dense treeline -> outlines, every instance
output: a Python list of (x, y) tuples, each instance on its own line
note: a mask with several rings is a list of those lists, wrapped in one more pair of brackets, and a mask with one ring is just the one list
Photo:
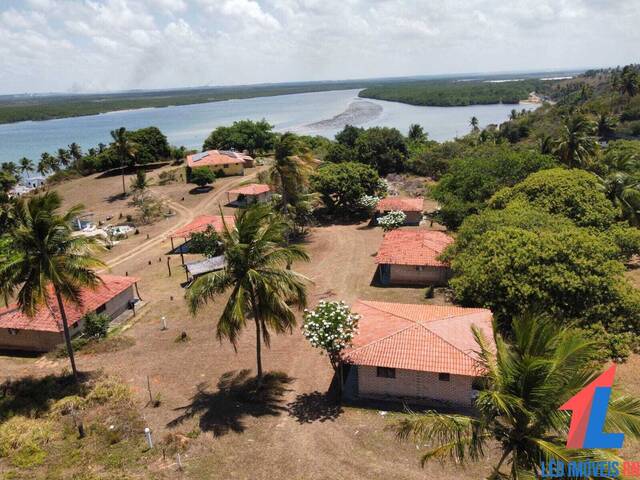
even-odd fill
[(499, 103), (516, 104), (528, 98), (530, 92), (534, 91), (538, 92), (546, 91), (550, 83), (532, 79), (518, 81), (507, 81), (498, 83), (483, 81), (466, 81), (462, 82), (438, 81), (407, 82), (369, 87), (360, 92), (360, 97), (399, 102), (415, 105), (436, 106), (462, 106), (478, 104), (495, 104)]
[(0, 124), (32, 120), (36, 121), (79, 116), (94, 115), (114, 111), (145, 108), (159, 108), (171, 106), (196, 104), (229, 100), (333, 90), (340, 90), (359, 87), (362, 85), (349, 82), (327, 82), (325, 83), (225, 87), (145, 92), (130, 92), (111, 94), (61, 95), (45, 96), (10, 96), (0, 97)]

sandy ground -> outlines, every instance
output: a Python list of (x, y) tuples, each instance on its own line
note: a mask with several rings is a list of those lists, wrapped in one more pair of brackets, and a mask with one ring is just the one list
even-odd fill
[[(124, 334), (135, 339), (135, 344), (125, 350), (97, 355), (79, 354), (77, 361), (82, 371), (99, 370), (120, 375), (132, 386), (142, 406), (148, 402), (147, 376), (154, 395), (159, 395), (162, 404), (157, 408), (143, 407), (144, 418), (158, 440), (168, 432), (186, 433), (198, 428), (203, 431), (184, 457), (186, 478), (316, 479), (333, 478), (423, 478), (428, 471), (441, 478), (452, 478), (460, 474), (434, 465), (424, 471), (419, 468), (415, 446), (398, 442), (386, 428), (390, 420), (375, 410), (337, 407), (324, 396), (332, 381), (332, 371), (326, 358), (310, 347), (297, 328), (291, 335), (275, 336), (263, 359), (266, 370), (285, 372), (290, 380), (282, 396), (265, 405), (248, 408), (217, 396), (217, 382), (226, 373), (255, 368), (255, 336), (250, 328), (243, 334), (236, 352), (230, 344), (215, 340), (213, 328), (223, 305), (223, 297), (195, 318), (188, 313), (183, 300), (183, 276), (178, 255), (170, 255), (173, 275), (169, 277), (165, 257), (170, 250), (168, 232), (183, 225), (199, 214), (216, 212), (226, 201), (225, 190), (250, 179), (255, 170), (244, 177), (232, 177), (217, 181), (212, 191), (204, 194), (189, 194), (190, 187), (180, 184), (152, 187), (155, 193), (165, 198), (177, 215), (140, 229), (140, 233), (122, 242), (103, 256), (111, 273), (139, 276), (140, 295), (147, 303)], [(310, 306), (325, 298), (353, 301), (358, 298), (414, 302), (423, 302), (424, 289), (382, 288), (371, 286), (376, 268), (373, 259), (382, 236), (381, 230), (362, 224), (313, 228), (305, 244), (312, 258), (312, 263), (293, 266), (310, 279)], [(57, 187), (68, 206), (82, 201), (96, 221), (132, 212), (126, 201), (117, 197), (121, 189), (120, 177), (101, 178), (91, 177), (73, 181)], [(68, 365), (62, 360), (0, 357), (0, 377), (5, 378), (59, 372)], [(154, 464), (154, 474), (172, 478), (174, 468), (163, 469)], [(190, 342), (176, 344), (175, 339), (183, 331), (190, 335)], [(206, 392), (204, 404), (192, 405), (199, 391)], [(160, 320), (165, 315), (169, 329), (162, 332)]]
[[(220, 394), (216, 384), (225, 373), (255, 368), (255, 337), (251, 327), (242, 335), (236, 352), (230, 344), (216, 341), (213, 330), (225, 298), (207, 307), (196, 319), (189, 314), (183, 300), (184, 290), (181, 285), (185, 278), (179, 266), (180, 257), (172, 254), (173, 275), (169, 278), (165, 255), (171, 250), (167, 234), (202, 213), (213, 213), (226, 199), (225, 190), (249, 179), (234, 177), (218, 181), (210, 193), (193, 195), (183, 183), (152, 189), (167, 200), (177, 215), (141, 229), (141, 233), (123, 242), (105, 255), (112, 273), (138, 275), (141, 296), (148, 303), (133, 320), (125, 335), (135, 339), (135, 344), (125, 350), (97, 355), (79, 354), (77, 360), (81, 370), (99, 370), (120, 375), (131, 385), (143, 409), (144, 418), (158, 440), (169, 432), (187, 433), (199, 428), (202, 432), (182, 459), (187, 469), (180, 474), (167, 461), (149, 467), (156, 478), (224, 479), (363, 479), (484, 478), (488, 472), (488, 462), (464, 470), (450, 465), (429, 464), (424, 470), (419, 467), (416, 446), (398, 441), (387, 428), (390, 423), (389, 415), (381, 415), (379, 411), (336, 406), (325, 397), (331, 383), (332, 371), (326, 358), (310, 347), (297, 328), (292, 334), (273, 337), (271, 348), (264, 351), (263, 360), (266, 370), (284, 372), (290, 379), (282, 396), (262, 405), (239, 404)], [(424, 302), (424, 289), (375, 287), (372, 283), (376, 267), (373, 258), (382, 237), (381, 230), (362, 224), (315, 227), (305, 243), (313, 262), (293, 266), (310, 279), (310, 306), (325, 298), (353, 301), (358, 298), (406, 302)], [(105, 195), (119, 192), (121, 179), (114, 177), (80, 179), (58, 187), (69, 205), (81, 201), (99, 218), (127, 211), (126, 201), (108, 199)], [(0, 357), (0, 379), (61, 371), (68, 364), (61, 360)], [(636, 377), (629, 372), (637, 371), (638, 358), (621, 368), (621, 379), (633, 378), (632, 390), (640, 391)], [(147, 405), (147, 376), (154, 395), (158, 394), (162, 403), (157, 409)], [(190, 341), (178, 344), (175, 340), (183, 330), (190, 336)], [(161, 331), (161, 316), (167, 317), (168, 330)]]

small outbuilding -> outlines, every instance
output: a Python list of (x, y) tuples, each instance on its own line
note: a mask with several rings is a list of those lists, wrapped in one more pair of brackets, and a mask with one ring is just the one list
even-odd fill
[(198, 278), (198, 277), (214, 271), (222, 270), (226, 264), (224, 255), (214, 257), (206, 258), (202, 260), (186, 263), (184, 266), (187, 277), (187, 281), (191, 282)]
[(248, 166), (253, 166), (253, 158), (247, 155), (233, 151), (217, 150), (210, 150), (204, 152), (188, 155), (186, 159), (187, 178), (190, 178), (190, 174), (193, 169), (207, 167), (217, 174), (225, 176), (240, 175), (244, 175), (244, 168)]
[[(20, 311), (16, 304), (0, 309), (0, 349), (26, 351), (47, 352), (64, 342), (62, 321), (57, 301), (53, 300), (48, 306), (41, 307), (36, 313), (34, 317), (29, 317)], [(133, 307), (138, 300), (136, 286), (138, 279), (134, 277), (124, 276), (100, 275), (102, 282), (94, 289), (85, 288), (81, 292), (81, 306), (64, 301), (65, 311), (72, 337), (83, 332), (85, 315), (92, 313), (103, 313), (107, 315), (113, 320)], [(50, 288), (49, 297), (55, 299), (52, 288)]]
[(235, 224), (235, 216), (207, 215), (200, 215), (193, 220), (193, 221), (170, 234), (172, 250), (175, 250), (174, 241), (175, 238), (180, 238), (184, 240), (184, 242), (188, 241), (193, 233), (205, 232), (210, 226), (218, 233), (222, 233), (224, 230), (224, 223), (231, 229)]
[[(247, 206), (259, 203), (264, 203), (270, 201), (272, 197), (272, 194), (270, 186), (266, 184), (251, 184), (235, 189), (230, 190), (227, 192), (228, 202), (238, 206)], [(235, 200), (232, 201), (232, 196), (235, 196)]]
[(431, 286), (445, 285), (451, 276), (450, 265), (438, 259), (446, 247), (453, 243), (454, 239), (440, 231), (417, 229), (419, 230), (394, 230), (385, 234), (376, 256), (379, 278), (381, 285), (408, 285)]
[(489, 344), (493, 346), (492, 313), (486, 309), (449, 306), (392, 303), (360, 300), (351, 309), (361, 315), (358, 325), (358, 331), (350, 348), (343, 353), (343, 361), (349, 366), (345, 393), (353, 398), (364, 398), (429, 404), (435, 406), (448, 406), (471, 407), (479, 386), (479, 380), (484, 373), (476, 353), (478, 349), (472, 331), (472, 326), (477, 327), (483, 334)]
[(376, 219), (381, 216), (383, 216), (392, 211), (402, 211), (406, 216), (404, 224), (407, 225), (419, 225), (423, 217), (424, 202), (422, 198), (413, 198), (394, 196), (396, 197), (387, 197), (380, 200), (377, 205), (376, 210)]

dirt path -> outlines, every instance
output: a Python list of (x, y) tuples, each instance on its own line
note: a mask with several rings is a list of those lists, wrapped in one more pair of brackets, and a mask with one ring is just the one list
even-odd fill
[(155, 238), (126, 252), (112, 259), (107, 262), (107, 270), (115, 267), (126, 261), (129, 262), (133, 258), (148, 251), (164, 242), (172, 232), (186, 225), (193, 220), (196, 216), (208, 211), (210, 207), (216, 203), (219, 204), (222, 197), (230, 189), (235, 187), (256, 177), (259, 171), (257, 171), (249, 175), (240, 178), (240, 180), (232, 182), (224, 186), (224, 188), (215, 193), (204, 198), (195, 208), (189, 209), (175, 201), (168, 198), (163, 198), (170, 207), (177, 211), (180, 217), (180, 222), (158, 233)]

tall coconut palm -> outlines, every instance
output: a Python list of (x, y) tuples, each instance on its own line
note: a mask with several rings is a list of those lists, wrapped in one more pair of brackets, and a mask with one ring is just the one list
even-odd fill
[(613, 135), (617, 122), (616, 118), (612, 115), (606, 112), (602, 112), (598, 114), (596, 121), (596, 126), (597, 134), (600, 138), (605, 139), (609, 138)]
[(46, 176), (52, 169), (52, 157), (49, 153), (45, 152), (41, 154), (40, 160), (37, 166), (36, 171), (43, 176)]
[(629, 222), (632, 226), (640, 226), (640, 182), (634, 176), (622, 171), (614, 171), (606, 175), (602, 180), (603, 189), (605, 194), (620, 210), (623, 218)]
[(478, 131), (479, 127), (478, 128), (479, 122), (476, 116), (472, 116), (469, 123), (471, 127), (473, 132), (474, 132)]
[(413, 142), (420, 143), (425, 142), (428, 138), (428, 134), (424, 130), (422, 126), (418, 124), (411, 124), (409, 128), (408, 135), (408, 139)]
[(625, 66), (622, 71), (619, 78), (619, 90), (623, 95), (627, 95), (631, 97), (635, 96), (640, 90), (640, 74), (637, 69), (631, 66)]
[[(414, 438), (419, 445), (429, 445), (422, 458), (423, 464), (432, 459), (450, 459), (459, 463), (481, 459), (489, 449), (490, 442), (497, 444), (501, 454), (490, 479), (507, 479), (540, 478), (540, 462), (552, 458), (565, 462), (585, 459), (602, 460), (615, 458), (612, 453), (596, 450), (570, 450), (565, 447), (569, 424), (569, 412), (558, 410), (564, 403), (598, 377), (600, 371), (593, 366), (597, 341), (573, 330), (557, 327), (555, 322), (538, 318), (521, 318), (513, 322), (513, 339), (509, 341), (497, 334), (495, 351), (478, 330), (474, 331), (478, 345), (479, 365), (486, 373), (486, 385), (475, 401), (477, 417), (429, 412), (404, 416), (395, 426), (400, 438)], [(610, 400), (605, 428), (609, 431), (622, 432), (636, 438), (640, 437), (640, 399), (614, 393)]]
[(628, 221), (631, 225), (640, 226), (640, 181), (634, 173), (640, 164), (640, 157), (636, 154), (632, 152), (621, 152), (617, 154), (606, 155), (604, 159), (605, 174), (600, 179), (603, 191), (613, 204), (619, 207), (623, 218)]
[(131, 190), (135, 193), (143, 193), (151, 186), (151, 182), (147, 178), (146, 173), (143, 169), (140, 169), (136, 172), (136, 176), (131, 180), (130, 185)]
[(268, 173), (270, 183), (276, 186), (276, 188), (281, 195), (281, 207), (283, 212), (287, 211), (290, 205), (294, 205), (300, 195), (304, 194), (314, 162), (311, 156), (305, 154), (300, 152), (297, 135), (286, 132), (279, 140), (276, 146), (275, 153), (275, 160)]
[(55, 157), (58, 163), (61, 167), (68, 167), (70, 162), (71, 157), (70, 152), (63, 148), (59, 148)]
[(123, 195), (126, 195), (125, 174), (125, 169), (129, 161), (133, 159), (137, 148), (136, 144), (130, 140), (125, 127), (121, 127), (110, 132), (117, 155), (120, 162), (122, 178)]
[(13, 177), (18, 178), (19, 176), (19, 169), (17, 165), (13, 162), (5, 162), (0, 165), (0, 169), (4, 172)]
[(216, 335), (219, 340), (228, 339), (235, 348), (240, 334), (250, 319), (254, 321), (256, 336), (256, 356), (258, 381), (262, 380), (263, 372), (261, 350), (262, 343), (269, 347), (271, 332), (279, 333), (290, 332), (297, 323), (291, 306), (304, 307), (307, 301), (306, 278), (291, 270), (287, 270), (284, 265), (298, 260), (308, 261), (309, 257), (300, 246), (282, 246), (287, 223), (266, 204), (253, 206), (236, 214), (234, 227), (225, 224), (222, 239), (226, 264), (224, 269), (198, 278), (185, 294), (191, 310), (194, 314), (219, 295), (230, 290), (231, 294), (217, 323)]
[(75, 142), (74, 142), (69, 145), (68, 144), (68, 149), (69, 155), (73, 158), (74, 162), (78, 162), (82, 159), (83, 155), (81, 147)]
[(78, 216), (83, 208), (78, 204), (66, 212), (60, 213), (61, 199), (55, 191), (35, 196), (27, 200), (19, 199), (15, 209), (16, 225), (11, 231), (13, 255), (0, 265), (0, 284), (4, 285), (5, 289), (18, 290), (17, 297), (19, 309), (32, 318), (40, 308), (58, 309), (62, 322), (65, 341), (74, 377), (78, 379), (76, 366), (65, 307), (65, 302), (77, 305), (82, 303), (81, 289), (96, 287), (101, 281), (93, 269), (105, 265), (93, 255), (102, 248), (95, 238), (72, 235), (71, 221)]
[(556, 141), (554, 152), (560, 161), (570, 168), (585, 168), (595, 156), (598, 148), (595, 133), (595, 125), (582, 114), (575, 114), (565, 119), (560, 136)]
[(34, 172), (35, 171), (35, 167), (33, 161), (25, 157), (24, 157), (19, 160), (19, 167), (21, 174), (30, 173)]

